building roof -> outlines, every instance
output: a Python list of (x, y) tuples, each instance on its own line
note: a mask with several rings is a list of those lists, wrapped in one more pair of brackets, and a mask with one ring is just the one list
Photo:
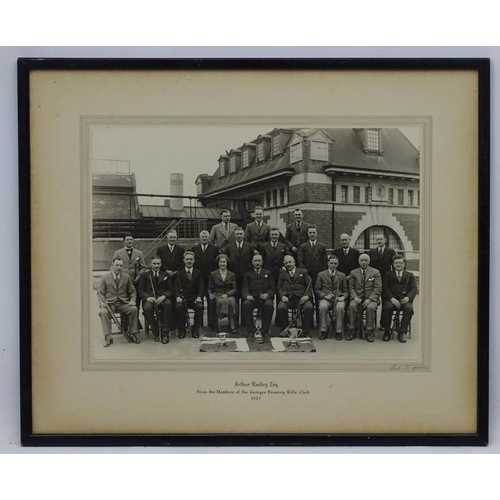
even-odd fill
[[(306, 140), (320, 132), (332, 140), (332, 157), (324, 165), (357, 169), (362, 170), (381, 171), (419, 175), (419, 152), (400, 130), (396, 128), (381, 128), (381, 138), (382, 154), (364, 152), (362, 142), (354, 128), (318, 128), (314, 129), (286, 129), (287, 132), (294, 131), (290, 141), (296, 134)], [(257, 163), (256, 157), (250, 168), (240, 169), (236, 172), (219, 179), (218, 168), (210, 179), (201, 196), (215, 195), (220, 191), (242, 187), (253, 181), (263, 180), (269, 177), (281, 174), (294, 174), (296, 165), (290, 165), (290, 149), (287, 144), (282, 155), (276, 158), (270, 158), (265, 163)], [(265, 136), (269, 137), (279, 129), (261, 135), (245, 144), (252, 143)]]
[[(211, 208), (195, 206), (190, 207), (186, 206), (181, 210), (173, 210), (169, 206), (153, 205), (140, 205), (140, 210), (143, 217), (165, 218), (170, 219), (186, 218), (207, 219), (211, 219), (220, 220), (221, 218), (220, 214), (222, 209), (218, 208)], [(232, 219), (240, 219), (241, 217), (239, 213), (233, 210), (230, 210)]]
[(133, 174), (120, 174), (98, 173), (92, 173), (92, 183), (93, 187), (118, 188), (128, 188), (133, 189), (135, 185)]

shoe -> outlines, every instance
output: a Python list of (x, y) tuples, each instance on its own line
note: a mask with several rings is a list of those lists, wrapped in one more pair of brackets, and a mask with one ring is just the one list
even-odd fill
[(341, 341), (342, 339), (342, 334), (341, 332), (337, 332), (336, 335), (336, 339), (337, 341)]
[(367, 342), (374, 342), (374, 340), (373, 333), (370, 331), (368, 331), (366, 337)]
[(230, 333), (233, 334), (237, 334), (238, 332), (237, 333), (237, 328), (235, 327), (231, 328), (230, 329)]
[(162, 340), (162, 344), (168, 344), (169, 342), (169, 334), (170, 333), (167, 332), (163, 333)]
[(155, 342), (159, 342), (160, 340), (159, 336), (155, 336), (154, 339)]
[(132, 343), (139, 344), (140, 344), (140, 340), (136, 337), (136, 335), (132, 333), (131, 335), (130, 333), (130, 338), (132, 342)]
[(195, 338), (199, 338), (199, 331), (196, 329), (194, 329), (192, 333), (192, 337)]
[(404, 343), (406, 343), (406, 339), (404, 338), (404, 334), (405, 333), (402, 332), (398, 333), (398, 338), (399, 342)]
[(391, 340), (391, 335), (389, 331), (385, 331), (383, 337), (382, 341), (387, 342)]
[(319, 336), (319, 340), (324, 340), (326, 337), (326, 333), (328, 333), (324, 331), (320, 331)]
[(351, 329), (346, 337), (346, 341), (352, 341), (354, 337), (354, 333)]
[(109, 347), (112, 343), (113, 345), (113, 341), (112, 337), (108, 337), (110, 338), (105, 338), (104, 348), (105, 347)]
[(184, 331), (178, 331), (178, 338), (181, 339), (185, 338), (186, 334), (186, 332)]

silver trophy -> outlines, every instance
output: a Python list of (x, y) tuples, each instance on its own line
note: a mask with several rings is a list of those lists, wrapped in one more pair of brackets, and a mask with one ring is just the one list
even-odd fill
[(227, 333), (225, 332), (219, 332), (218, 334), (217, 332), (217, 337), (218, 337), (221, 343), (221, 347), (227, 347), (226, 341), (225, 343), (227, 337)]
[(302, 329), (294, 327), (290, 327), (292, 328), (287, 328), (286, 331), (287, 334), (290, 339), (290, 347), (298, 348), (299, 347), (297, 339), (299, 338), (302, 333)]
[(255, 342), (260, 344), (264, 343), (264, 340), (262, 334), (262, 321), (261, 317), (257, 316), (255, 320), (255, 328), (256, 330), (254, 336), (254, 340)]

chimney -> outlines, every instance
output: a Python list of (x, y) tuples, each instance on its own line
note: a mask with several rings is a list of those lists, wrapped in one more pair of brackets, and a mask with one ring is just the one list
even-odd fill
[[(170, 195), (181, 196), (183, 195), (183, 174), (179, 173), (170, 173)], [(173, 210), (183, 210), (184, 202), (183, 198), (170, 198), (170, 208)]]

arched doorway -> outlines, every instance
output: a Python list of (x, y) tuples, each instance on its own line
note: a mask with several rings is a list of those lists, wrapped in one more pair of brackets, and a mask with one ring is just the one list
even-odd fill
[(354, 244), (354, 248), (361, 250), (367, 250), (376, 247), (375, 239), (378, 234), (383, 233), (387, 239), (387, 246), (394, 249), (394, 250), (404, 252), (404, 248), (399, 237), (395, 231), (387, 226), (371, 226), (361, 233)]

